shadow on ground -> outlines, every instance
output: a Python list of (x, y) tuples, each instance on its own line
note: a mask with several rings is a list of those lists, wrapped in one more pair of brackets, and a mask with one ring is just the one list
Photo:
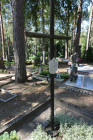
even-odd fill
[(44, 92), (48, 86), (48, 84), (41, 83), (41, 84), (39, 83), (35, 86), (33, 86), (32, 82), (28, 82), (24, 84), (19, 84), (11, 83), (5, 86), (3, 86), (3, 88), (17, 95), (17, 97), (10, 101), (6, 103), (0, 102), (0, 127), (1, 127), (7, 123), (8, 122), (12, 120), (23, 113), (25, 111), (31, 108), (31, 109), (37, 105), (38, 105), (44, 101), (50, 96)]

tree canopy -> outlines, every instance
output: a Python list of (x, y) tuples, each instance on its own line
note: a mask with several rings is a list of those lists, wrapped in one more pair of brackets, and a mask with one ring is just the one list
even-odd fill
[[(71, 43), (68, 41), (65, 43), (63, 40), (55, 40), (56, 53), (56, 57), (65, 57), (66, 53), (65, 54), (66, 50), (68, 51), (67, 54), (68, 59), (73, 51), (73, 48), (76, 35), (78, 28), (77, 24), (78, 20), (78, 6), (80, 1), (78, 0), (54, 0), (54, 31), (55, 35), (60, 35), (71, 36)], [(48, 0), (25, 0), (23, 1), (24, 11), (24, 30), (27, 31), (43, 33), (48, 34), (50, 33), (50, 1)], [(5, 46), (5, 56), (12, 57), (14, 56), (14, 50), (13, 31), (13, 13), (11, 5), (12, 5), (12, 1), (10, 0), (3, 0), (1, 3), (1, 11), (3, 22), (3, 27)], [(49, 41), (48, 39), (44, 39), (42, 43), (42, 39), (28, 38), (27, 39), (25, 35), (25, 46), (26, 60), (31, 60), (37, 58), (39, 62), (40, 60), (40, 56), (43, 55), (42, 50), (41, 52), (42, 48), (43, 47), (45, 51), (45, 58), (48, 59), (49, 57), (49, 52), (48, 54), (49, 48)], [(91, 8), (92, 0), (85, 0), (87, 1), (82, 1), (82, 18), (81, 22), (85, 20), (88, 22), (89, 20), (89, 13), (91, 10), (87, 11), (90, 6), (90, 10)], [(87, 34), (87, 30), (85, 30), (81, 29), (80, 39), (79, 41), (79, 45), (81, 45), (81, 53), (84, 54), (83, 49), (85, 52), (84, 45), (84, 37), (86, 41), (87, 35), (85, 35), (82, 37), (83, 34)], [(90, 40), (93, 42), (92, 32), (91, 31), (90, 38), (91, 36)], [(92, 45), (93, 47), (93, 43), (89, 43), (90, 48)], [(1, 43), (0, 47), (1, 47), (1, 51), (3, 51), (1, 45), (3, 44)], [(66, 47), (66, 43), (68, 43), (67, 44), (67, 49), (65, 49)], [(92, 23), (92, 27), (93, 29), (93, 25)], [(81, 57), (83, 56), (82, 54)]]

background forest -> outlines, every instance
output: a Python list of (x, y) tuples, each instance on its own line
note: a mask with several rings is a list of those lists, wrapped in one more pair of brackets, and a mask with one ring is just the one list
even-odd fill
[[(93, 35), (92, 31), (93, 27), (92, 20), (93, 8), (93, 4), (91, 0), (81, 1), (83, 0), (55, 0), (54, 14), (55, 26), (54, 25), (55, 34), (58, 35), (70, 36), (71, 40), (67, 41), (63, 40), (55, 40), (55, 56), (58, 58), (70, 58), (71, 54), (76, 50), (78, 46), (79, 50), (79, 54), (83, 62), (84, 61), (93, 61)], [(48, 34), (50, 33), (50, 1), (48, 0), (24, 0), (24, 26), (25, 46), (26, 62), (29, 63), (39, 64), (42, 63), (44, 64), (48, 62), (49, 54), (49, 47), (50, 43), (48, 39), (30, 38), (27, 37), (25, 33), (27, 31), (32, 32), (36, 32)], [(9, 62), (13, 62), (14, 60), (14, 50), (13, 31), (13, 8), (12, 4), (13, 0), (12, 1), (8, 0), (2, 0), (2, 2), (0, 1), (0, 29), (0, 56), (2, 56), (4, 61)], [(89, 34), (89, 42), (87, 46), (87, 43), (89, 24), (91, 27), (91, 31)], [(83, 20), (84, 21), (88, 22), (87, 27), (86, 24), (83, 24)], [(82, 17), (81, 21), (80, 22), (78, 18), (80, 16)], [(76, 41), (77, 35), (79, 32), (78, 38), (78, 42)], [(81, 10), (79, 6), (81, 2)], [(91, 25), (89, 22), (91, 19)], [(91, 8), (92, 10), (92, 15), (91, 12)], [(16, 24), (14, 26), (16, 26), (17, 22)], [(81, 11), (81, 16), (80, 14)], [(80, 39), (79, 37), (80, 34)]]

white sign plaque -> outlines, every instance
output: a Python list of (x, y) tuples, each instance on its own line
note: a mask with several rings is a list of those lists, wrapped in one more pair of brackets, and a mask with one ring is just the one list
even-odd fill
[(58, 68), (58, 60), (54, 58), (53, 59), (49, 61), (49, 72), (52, 74), (56, 73), (56, 72)]

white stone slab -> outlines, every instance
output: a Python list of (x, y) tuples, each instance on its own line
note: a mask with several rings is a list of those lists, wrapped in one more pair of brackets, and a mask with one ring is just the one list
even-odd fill
[(86, 72), (91, 73), (93, 73), (93, 65), (80, 64), (78, 68), (78, 71)]
[(65, 82), (65, 85), (70, 85), (68, 86), (76, 87), (84, 89), (93, 91), (93, 77), (88, 76), (84, 75), (78, 75), (78, 77), (76, 81), (71, 81), (69, 80)]

